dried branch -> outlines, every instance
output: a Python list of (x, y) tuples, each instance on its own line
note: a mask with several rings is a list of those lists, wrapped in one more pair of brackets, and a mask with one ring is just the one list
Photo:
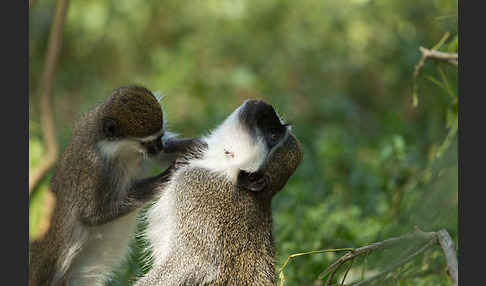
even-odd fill
[(428, 59), (432, 59), (446, 62), (457, 67), (458, 65), (458, 54), (456, 53), (447, 53), (429, 49), (423, 47), (419, 47), (420, 52), (422, 53), (422, 57), (416, 66), (415, 65), (414, 78), (416, 78), (417, 77), (426, 60)]
[(368, 279), (351, 284), (354, 286), (362, 285), (376, 281), (395, 270), (399, 267), (405, 264), (434, 245), (440, 244), (444, 252), (448, 268), (448, 272), (453, 286), (458, 286), (458, 267), (457, 258), (455, 252), (455, 247), (448, 232), (443, 229), (437, 232), (424, 232), (416, 227), (413, 233), (403, 236), (392, 238), (355, 249), (350, 248), (332, 249), (306, 252), (294, 254), (289, 256), (279, 271), (280, 286), (284, 285), (285, 278), (283, 270), (287, 266), (291, 259), (300, 256), (328, 252), (349, 251), (338, 259), (328, 267), (317, 277), (316, 284), (328, 275), (325, 286), (331, 285), (333, 279), (340, 267), (350, 260), (351, 261), (345, 272), (344, 277), (339, 285), (343, 285), (348, 272), (352, 268), (352, 263), (356, 257), (369, 254), (371, 252), (377, 250), (390, 248), (405, 242), (424, 242), (421, 247), (411, 253), (407, 254), (405, 258), (401, 259), (397, 262), (393, 263), (382, 272)]
[(53, 166), (57, 160), (58, 156), (58, 146), (51, 106), (51, 100), (52, 84), (61, 46), (63, 30), (68, 4), (68, 0), (58, 0), (55, 17), (52, 23), (49, 38), (45, 61), (44, 69), (42, 75), (39, 89), (37, 93), (40, 95), (40, 118), (43, 135), (44, 143), (46, 147), (46, 154), (37, 168), (29, 175), (29, 195), (45, 175)]
[(285, 276), (283, 271), (288, 264), (291, 260), (292, 259), (296, 257), (307, 255), (322, 253), (330, 252), (349, 251), (353, 251), (353, 249), (351, 248), (342, 248), (338, 249), (334, 249), (320, 250), (293, 254), (288, 256), (282, 267), (280, 268), (279, 272), (279, 276), (280, 282), (279, 286), (284, 286)]
[[(347, 261), (351, 260), (351, 263), (357, 256), (366, 255), (375, 250), (384, 249), (389, 248), (406, 241), (425, 241), (425, 243), (417, 250), (397, 262), (393, 263), (382, 272), (368, 279), (351, 284), (354, 286), (362, 285), (374, 282), (382, 278), (408, 262), (431, 247), (436, 244), (440, 244), (444, 252), (448, 268), (448, 272), (453, 285), (457, 286), (458, 276), (457, 258), (455, 252), (455, 247), (450, 236), (447, 231), (443, 229), (437, 232), (424, 232), (417, 228), (414, 233), (404, 236), (389, 239), (379, 242), (374, 243), (370, 245), (364, 246), (347, 253), (333, 263), (319, 275), (318, 280), (319, 282), (328, 275), (328, 278), (325, 285), (331, 285), (333, 279), (337, 272)], [(346, 270), (345, 278), (351, 266), (351, 264)], [(343, 281), (337, 285), (344, 285), (344, 278)]]
[(351, 268), (354, 261), (354, 259), (352, 259), (348, 267), (345, 272), (341, 282), (341, 285), (344, 285), (344, 281), (346, 280), (347, 275), (349, 272)]
[(453, 286), (458, 286), (458, 263), (457, 259), (455, 246), (449, 234), (446, 230), (443, 229), (437, 232), (437, 234), (439, 243), (444, 253), (448, 271), (449, 276), (452, 282)]
[(342, 261), (338, 263), (336, 267), (336, 271), (332, 271), (327, 280), (325, 286), (330, 286), (334, 277), (337, 272), (337, 268), (338, 270), (345, 262), (346, 261)]
[(458, 63), (458, 53), (449, 53), (441, 52), (437, 50), (443, 45), (450, 35), (447, 31), (437, 44), (433, 47), (431, 49), (427, 49), (423, 47), (419, 47), (420, 52), (422, 53), (422, 57), (416, 65), (413, 75), (413, 83), (412, 102), (413, 106), (417, 108), (418, 102), (417, 90), (418, 88), (417, 79), (421, 70), (425, 63), (427, 59), (434, 59), (439, 61), (443, 61), (455, 66), (457, 69)]
[(437, 243), (437, 237), (435, 236), (431, 239), (423, 246), (416, 251), (406, 257), (398, 262), (394, 263), (390, 266), (380, 273), (370, 278), (363, 281), (351, 284), (353, 286), (366, 285), (370, 283), (374, 282), (378, 280), (382, 277), (408, 262), (414, 258), (418, 255), (422, 253), (429, 248)]
[(347, 261), (368, 253), (375, 250), (393, 247), (394, 246), (405, 241), (424, 240), (430, 240), (436, 236), (436, 232), (424, 232), (418, 229), (416, 229), (414, 233), (400, 237), (392, 238), (379, 242), (374, 243), (366, 246), (361, 247), (344, 255), (332, 264), (325, 270), (319, 275), (318, 279), (320, 280), (327, 276), (330, 273), (337, 271), (341, 265)]

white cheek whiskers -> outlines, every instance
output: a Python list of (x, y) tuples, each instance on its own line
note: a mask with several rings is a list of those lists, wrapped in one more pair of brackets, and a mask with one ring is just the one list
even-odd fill
[(127, 162), (135, 160), (148, 160), (149, 158), (147, 150), (141, 145), (141, 143), (133, 140), (127, 139), (128, 140), (112, 141), (104, 140), (98, 143), (98, 147), (101, 152), (103, 156), (109, 159), (113, 159), (117, 158)]
[(141, 158), (143, 161), (149, 160), (148, 152), (143, 149), (144, 148), (140, 148), (137, 151), (137, 153)]

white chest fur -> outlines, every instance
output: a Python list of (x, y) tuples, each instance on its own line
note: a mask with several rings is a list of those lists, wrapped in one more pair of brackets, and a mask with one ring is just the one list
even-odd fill
[(82, 252), (74, 259), (69, 276), (69, 285), (103, 285), (112, 273), (112, 270), (118, 266), (128, 254), (130, 241), (134, 236), (136, 230), (137, 218), (138, 212), (133, 212), (112, 222), (99, 226), (84, 229), (89, 233), (84, 245)]
[[(138, 211), (138, 209), (113, 221), (99, 226), (89, 227), (81, 225), (78, 226), (78, 232), (83, 233), (84, 238), (80, 252), (74, 259), (68, 274), (69, 285), (103, 285), (113, 272), (123, 261), (127, 257), (130, 242), (134, 237), (136, 231)], [(143, 178), (147, 173), (149, 164), (146, 159), (146, 155), (140, 148), (139, 144), (131, 141), (111, 142), (102, 141), (99, 145), (102, 155), (109, 157), (116, 157), (118, 160), (117, 184), (119, 187), (117, 191), (120, 197), (124, 196), (129, 183), (134, 179)]]
[(168, 188), (164, 191), (162, 195), (150, 209), (148, 210), (147, 215), (149, 225), (146, 231), (146, 235), (151, 244), (152, 256), (154, 260), (154, 266), (163, 264), (163, 263), (170, 253), (171, 248), (171, 238), (174, 234), (176, 221), (174, 214), (174, 209), (173, 188), (171, 183)]

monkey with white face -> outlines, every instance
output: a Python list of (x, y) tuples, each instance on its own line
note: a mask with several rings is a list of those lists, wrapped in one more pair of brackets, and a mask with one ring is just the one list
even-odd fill
[(148, 225), (146, 235), (151, 243), (152, 255), (154, 259), (153, 268), (135, 284), (138, 286), (169, 285), (273, 285), (275, 280), (274, 251), (272, 235), (272, 223), (271, 200), (276, 193), (281, 190), (302, 160), (301, 145), (291, 132), (290, 126), (282, 123), (272, 106), (262, 101), (250, 100), (241, 105), (218, 127), (207, 136), (200, 139), (185, 156), (177, 161), (177, 168), (154, 205), (147, 212)]

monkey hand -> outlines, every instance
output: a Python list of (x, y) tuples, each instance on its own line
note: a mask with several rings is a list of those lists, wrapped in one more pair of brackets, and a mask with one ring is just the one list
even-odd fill
[(259, 172), (259, 171), (253, 173), (249, 173), (245, 171), (240, 171), (239, 175), (238, 176), (238, 185), (240, 188), (248, 190), (254, 192), (258, 192), (264, 190), (269, 184), (269, 177), (265, 176), (263, 172)]
[(165, 171), (160, 174), (156, 176), (143, 179), (139, 180), (135, 182), (130, 190), (128, 195), (132, 201), (136, 204), (142, 205), (154, 199), (164, 188), (166, 184), (169, 180), (172, 174), (176, 169), (176, 165), (174, 161)]

